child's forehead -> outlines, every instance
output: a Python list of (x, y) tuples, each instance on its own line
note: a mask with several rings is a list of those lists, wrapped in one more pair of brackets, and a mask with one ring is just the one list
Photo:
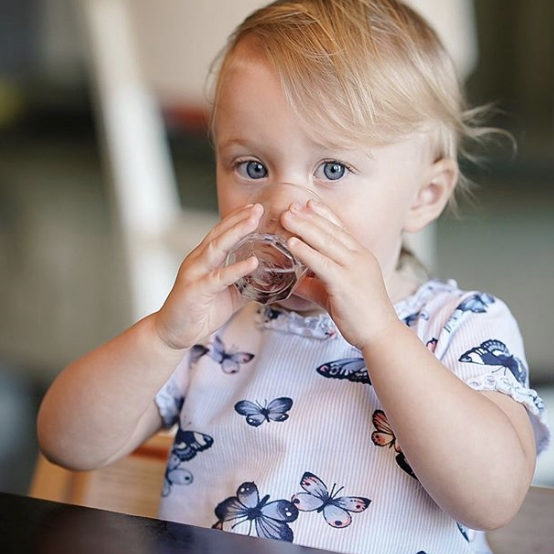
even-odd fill
[(224, 87), (226, 79), (240, 71), (255, 71), (261, 73), (265, 73), (264, 77), (275, 74), (276, 70), (275, 65), (266, 54), (260, 41), (255, 37), (246, 36), (239, 40), (232, 50), (228, 54), (220, 73), (221, 86)]
[[(316, 63), (311, 71), (311, 62), (298, 59), (298, 51), (285, 56), (282, 49), (277, 53), (267, 49), (262, 39), (252, 34), (245, 34), (238, 39), (228, 51), (220, 68), (218, 93), (214, 99), (214, 114), (212, 132), (216, 132), (218, 109), (230, 106), (229, 100), (234, 94), (233, 88), (239, 83), (245, 88), (253, 101), (263, 93), (265, 87), (243, 86), (248, 80), (269, 82), (282, 92), (280, 101), (286, 102), (286, 107), (294, 112), (309, 138), (319, 145), (331, 149), (355, 149), (386, 145), (403, 140), (413, 134), (423, 132), (428, 137), (437, 123), (418, 116), (419, 121), (412, 121), (415, 102), (393, 107), (390, 115), (386, 115), (387, 105), (394, 101), (382, 91), (381, 85), (374, 86), (371, 78), (359, 80), (357, 91), (342, 88), (336, 76), (323, 74)], [(398, 90), (405, 86), (399, 81)]]

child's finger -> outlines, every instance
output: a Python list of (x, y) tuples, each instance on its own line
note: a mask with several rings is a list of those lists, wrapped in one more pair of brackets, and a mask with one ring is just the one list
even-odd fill
[(202, 264), (197, 265), (195, 273), (190, 274), (193, 276), (212, 271), (222, 265), (225, 261), (230, 251), (236, 244), (240, 240), (245, 236), (256, 229), (261, 211), (257, 210), (253, 207), (248, 215), (241, 217), (231, 218), (235, 225), (226, 225), (224, 229), (220, 232), (208, 235), (195, 252), (195, 258), (196, 262), (201, 260)]
[(297, 212), (294, 209), (284, 214), (284, 221), (288, 230), (299, 237), (313, 248), (325, 256), (340, 264), (346, 263), (350, 257), (351, 253), (357, 250), (359, 245), (355, 238), (342, 227), (337, 225), (328, 219), (319, 215), (309, 209), (303, 209)]
[(251, 218), (259, 219), (259, 218), (263, 212), (263, 208), (259, 205), (250, 204), (245, 206), (238, 208), (232, 212), (222, 220), (210, 231), (201, 244), (206, 243), (216, 238), (230, 229), (238, 223), (244, 220)]
[(337, 281), (340, 277), (342, 268), (341, 264), (326, 256), (313, 247), (297, 237), (291, 237), (288, 241), (288, 246), (293, 255), (303, 263), (307, 267), (325, 284), (330, 284)]
[(207, 288), (209, 293), (216, 294), (227, 288), (241, 278), (254, 271), (258, 265), (259, 261), (255, 256), (251, 256), (251, 257), (232, 264), (228, 266), (220, 267), (215, 269), (208, 274), (206, 281)]
[(328, 311), (329, 307), (327, 302), (328, 298), (327, 292), (324, 283), (316, 277), (304, 277), (295, 289), (295, 295), (315, 303)]
[(336, 214), (326, 205), (321, 202), (313, 200), (308, 200), (307, 206), (311, 209), (316, 213), (324, 217), (341, 228), (343, 228), (343, 224)]

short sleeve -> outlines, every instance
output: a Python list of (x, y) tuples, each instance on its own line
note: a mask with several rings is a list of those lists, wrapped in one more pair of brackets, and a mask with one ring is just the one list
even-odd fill
[(545, 405), (535, 390), (530, 388), (528, 365), (525, 356), (523, 341), (517, 322), (504, 302), (486, 293), (467, 292), (449, 300), (443, 308), (439, 317), (440, 323), (429, 321), (429, 329), (434, 327), (435, 336), (426, 340), (427, 345), (432, 340), (435, 355), (462, 380), (475, 390), (499, 392), (508, 395), (527, 409), (534, 430), (538, 454), (546, 449), (550, 440), (550, 434)]
[(190, 354), (187, 354), (180, 363), (172, 375), (159, 391), (155, 397), (155, 401), (162, 419), (163, 427), (168, 429), (178, 422), (181, 410), (184, 403), (186, 391), (188, 384), (188, 379), (190, 359)]

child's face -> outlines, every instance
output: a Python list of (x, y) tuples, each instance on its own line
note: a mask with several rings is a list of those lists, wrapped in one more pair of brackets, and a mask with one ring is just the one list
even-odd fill
[(386, 283), (393, 278), (401, 245), (401, 236), (422, 185), (428, 177), (428, 170), (432, 163), (431, 151), (424, 137), (415, 137), (392, 145), (354, 150), (327, 148), (309, 139), (286, 101), (275, 72), (265, 59), (241, 43), (223, 84), (215, 118), (215, 143), (217, 158), (217, 185), (220, 214), (223, 218), (239, 206), (246, 204), (255, 187), (271, 182), (289, 182), (311, 188), (336, 215), (352, 235), (375, 255), (380, 262)]

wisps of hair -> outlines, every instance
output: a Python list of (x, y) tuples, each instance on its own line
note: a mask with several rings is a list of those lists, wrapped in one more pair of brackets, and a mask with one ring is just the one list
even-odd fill
[[(358, 148), (362, 145), (377, 145), (388, 144), (417, 133), (429, 134), (435, 158), (469, 159), (475, 162), (474, 145), (502, 132), (484, 125), (487, 107), (467, 109), (453, 63), (434, 30), (420, 15), (399, 0), (278, 0), (252, 14), (236, 29), (211, 70), (216, 79), (212, 97), (212, 123), (216, 116), (219, 93), (238, 44), (248, 38), (275, 68), (291, 107), (312, 139), (329, 147)], [(469, 181), (462, 175), (457, 188), (469, 191)]]

